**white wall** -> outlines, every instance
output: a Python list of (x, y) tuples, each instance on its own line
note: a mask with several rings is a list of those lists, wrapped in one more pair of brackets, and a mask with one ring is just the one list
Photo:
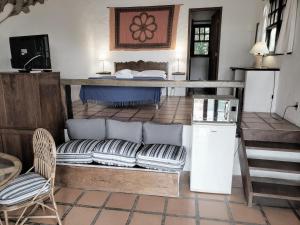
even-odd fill
[[(297, 24), (297, 29), (295, 39), (294, 50), (292, 55), (281, 56), (281, 65), (280, 80), (278, 94), (277, 108), (277, 112), (282, 115), (287, 105), (293, 105), (297, 102), (300, 102), (300, 43), (300, 13), (298, 9)], [(293, 123), (300, 126), (300, 112), (293, 109), (287, 110), (286, 118)], [(299, 9), (300, 9), (300, 1), (298, 1)]]
[[(294, 52), (290, 55), (279, 56), (273, 57), (273, 56), (265, 58), (264, 64), (268, 66), (279, 66), (281, 71), (279, 77), (279, 86), (277, 95), (278, 95), (276, 111), (279, 115), (283, 115), (285, 110), (286, 106), (296, 104), (296, 102), (300, 102), (300, 50), (300, 0), (298, 0), (298, 11), (296, 29), (295, 39), (294, 46)], [(293, 108), (287, 110), (285, 118), (296, 125), (300, 126), (300, 111)]]
[[(53, 69), (61, 72), (63, 78), (86, 78), (92, 75), (99, 70), (97, 63), (97, 59), (102, 55), (106, 55), (110, 61), (107, 65), (106, 70), (112, 70), (112, 62), (117, 61), (140, 60), (168, 61), (174, 63), (175, 55), (175, 51), (138, 51), (132, 52), (128, 51), (108, 52), (109, 40), (109, 31), (108, 6), (131, 6), (144, 5), (183, 4), (180, 14), (177, 39), (178, 49), (183, 55), (181, 68), (185, 70), (186, 66), (187, 41), (188, 33), (188, 12), (189, 8), (213, 7), (223, 7), (220, 64), (220, 79), (231, 79), (230, 66), (246, 64), (251, 58), (248, 52), (253, 42), (254, 38), (258, 4), (261, 0), (174, 0), (153, 0), (149, 1), (127, 0), (51, 0), (42, 5), (37, 4), (36, 6), (31, 8), (31, 12), (10, 18), (0, 25), (0, 70), (6, 70), (10, 68), (10, 55), (8, 37), (18, 35), (49, 34)], [(169, 69), (172, 70), (172, 64)]]

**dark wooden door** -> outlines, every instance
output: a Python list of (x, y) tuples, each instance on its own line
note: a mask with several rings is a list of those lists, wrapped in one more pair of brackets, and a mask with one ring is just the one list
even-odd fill
[[(220, 8), (212, 17), (210, 40), (210, 45), (209, 43), (210, 48), (209, 63), (209, 73), (208, 80), (215, 81), (213, 80), (218, 80), (219, 60), (220, 43), (221, 27), (221, 20), (222, 12)], [(216, 89), (214, 89), (212, 94), (216, 94)]]

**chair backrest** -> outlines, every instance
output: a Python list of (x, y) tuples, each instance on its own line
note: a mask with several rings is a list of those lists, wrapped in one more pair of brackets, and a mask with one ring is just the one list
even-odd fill
[(51, 182), (53, 186), (55, 178), (56, 160), (56, 148), (54, 140), (51, 134), (46, 130), (42, 128), (39, 128), (35, 130), (33, 137), (33, 142), (34, 162), (34, 166), (35, 172), (39, 174), (47, 179), (52, 178)]

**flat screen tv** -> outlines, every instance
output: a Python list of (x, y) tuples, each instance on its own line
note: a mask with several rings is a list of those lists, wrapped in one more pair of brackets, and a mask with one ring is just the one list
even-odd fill
[(49, 42), (48, 35), (35, 35), (33, 36), (28, 36), (10, 37), (9, 42), (10, 40), (11, 58), (11, 64), (12, 68), (17, 69), (28, 71), (35, 69), (38, 70), (51, 70), (51, 62), (50, 55)]

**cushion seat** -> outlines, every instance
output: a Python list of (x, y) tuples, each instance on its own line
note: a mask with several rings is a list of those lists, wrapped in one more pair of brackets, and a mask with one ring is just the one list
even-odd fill
[(95, 147), (104, 141), (85, 139), (87, 140), (72, 140), (65, 143), (64, 143), (57, 148), (57, 162), (60, 163), (93, 163), (92, 154), (95, 149)]
[[(40, 195), (45, 194), (50, 192), (50, 183), (46, 184), (47, 180), (43, 177), (36, 173), (28, 173), (19, 176), (10, 183), (3, 189), (0, 192), (0, 205), (5, 205), (7, 206), (12, 205), (23, 202), (27, 200), (29, 200), (37, 195), (41, 189), (42, 187), (43, 189), (40, 193)], [(43, 188), (44, 184), (46, 186)]]
[(144, 146), (141, 151), (139, 151), (136, 158), (137, 158), (137, 165), (147, 168), (151, 169), (155, 169), (165, 171), (181, 171), (183, 168), (185, 164), (186, 155), (186, 151), (184, 147), (183, 146), (179, 146), (164, 144), (150, 144)]
[(132, 167), (136, 165), (136, 155), (141, 145), (141, 144), (122, 140), (114, 139), (109, 139), (100, 144), (98, 144), (93, 153), (93, 161), (97, 163), (108, 165), (124, 166), (128, 167)]

